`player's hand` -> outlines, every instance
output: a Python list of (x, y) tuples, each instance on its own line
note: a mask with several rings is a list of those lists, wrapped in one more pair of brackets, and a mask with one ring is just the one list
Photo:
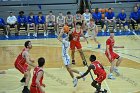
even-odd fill
[(35, 61), (34, 59), (30, 59), (30, 60), (33, 64)]
[(41, 85), (44, 87), (46, 87), (46, 85), (44, 84)]

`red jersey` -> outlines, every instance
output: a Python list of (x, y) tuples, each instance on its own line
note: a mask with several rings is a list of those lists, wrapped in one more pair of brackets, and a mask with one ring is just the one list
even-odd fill
[(27, 48), (24, 48), (20, 54), (18, 56), (15, 62), (15, 64), (19, 64), (24, 65), (26, 62), (26, 60), (27, 59), (23, 58), (22, 54), (25, 50)]
[(113, 52), (113, 49), (115, 41), (113, 38), (108, 38), (106, 42), (106, 45), (109, 45), (109, 51), (112, 52)]
[(76, 33), (76, 28), (72, 34), (74, 42), (75, 41), (80, 41), (81, 31), (81, 29), (79, 33), (77, 31)]
[(95, 69), (93, 71), (95, 75), (101, 75), (105, 73), (106, 73), (103, 67), (100, 63), (99, 61), (96, 61), (92, 62), (92, 66), (93, 64), (95, 67)]
[[(43, 69), (39, 67), (35, 67), (37, 68), (34, 68), (33, 74), (32, 83), (31, 85), (33, 86), (37, 86), (36, 82), (37, 76), (40, 71), (43, 71)], [(42, 85), (43, 75), (40, 80), (40, 85)]]

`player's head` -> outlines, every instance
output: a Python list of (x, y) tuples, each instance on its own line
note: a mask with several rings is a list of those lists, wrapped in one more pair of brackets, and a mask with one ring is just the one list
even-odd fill
[(59, 12), (59, 16), (62, 16), (63, 15), (62, 12)]
[(95, 55), (91, 55), (89, 59), (91, 62), (95, 61), (96, 60), (96, 56)]
[(35, 14), (32, 12), (30, 12), (29, 15), (32, 16)]
[(49, 11), (49, 15), (52, 15), (54, 13), (51, 11)]
[(76, 11), (77, 16), (78, 15), (82, 15), (80, 13), (80, 11)]
[(10, 12), (10, 16), (13, 16), (13, 12)]
[(72, 34), (69, 34), (68, 41), (74, 40), (73, 39), (73, 38)]
[(67, 15), (71, 15), (71, 12), (69, 11), (68, 10)]
[(89, 11), (88, 7), (87, 9), (86, 7), (85, 12), (88, 13)]
[(94, 24), (95, 23), (94, 19), (90, 19), (90, 24)]
[(38, 12), (38, 16), (42, 16), (42, 12)]
[(38, 65), (39, 67), (43, 67), (45, 63), (45, 59), (43, 57), (39, 57), (41, 58), (38, 58)]
[(24, 11), (20, 11), (19, 14), (21, 17), (24, 13)]
[(123, 9), (121, 9), (121, 12), (124, 13), (126, 11)]
[(31, 41), (26, 41), (24, 44), (25, 47), (31, 49), (32, 47)]
[(110, 14), (112, 12), (112, 8), (109, 8), (108, 11)]
[(110, 33), (110, 37), (113, 38), (114, 38), (114, 32), (112, 30)]
[(138, 7), (136, 5), (134, 8), (134, 12), (137, 12), (138, 11)]
[(82, 24), (81, 22), (77, 22), (76, 24), (76, 28), (81, 28)]

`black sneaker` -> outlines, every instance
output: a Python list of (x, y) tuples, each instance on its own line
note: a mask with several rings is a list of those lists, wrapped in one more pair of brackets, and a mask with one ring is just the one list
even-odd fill
[(103, 92), (102, 90), (102, 93), (107, 93), (107, 90), (105, 88)]
[(87, 64), (87, 62), (85, 61), (83, 61), (83, 65), (86, 66)]
[(72, 64), (75, 65), (75, 60), (72, 60)]
[(30, 93), (30, 90), (28, 88), (24, 88), (22, 91), (22, 93)]
[(26, 78), (24, 76), (20, 81), (21, 83), (25, 83)]

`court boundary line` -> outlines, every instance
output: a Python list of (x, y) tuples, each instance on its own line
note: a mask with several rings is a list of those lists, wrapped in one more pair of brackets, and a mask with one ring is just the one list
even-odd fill
[(105, 84), (109, 92), (110, 93), (112, 93), (110, 88), (106, 80), (105, 79)]

